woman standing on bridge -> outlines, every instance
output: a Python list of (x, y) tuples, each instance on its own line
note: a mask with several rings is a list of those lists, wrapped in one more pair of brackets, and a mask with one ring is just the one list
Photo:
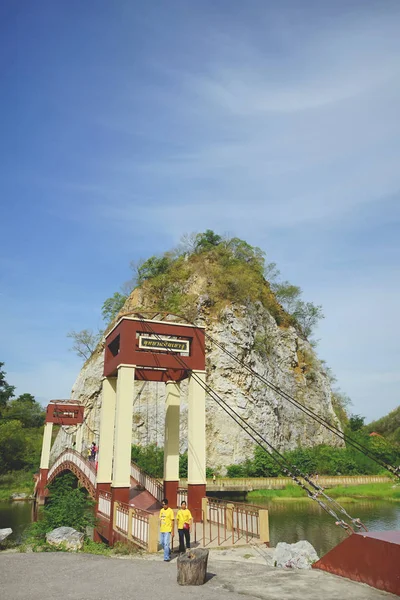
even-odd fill
[(192, 521), (192, 516), (190, 510), (188, 509), (185, 501), (182, 501), (180, 509), (177, 514), (177, 523), (179, 539), (179, 552), (184, 554), (185, 550), (185, 540), (186, 542), (186, 549), (190, 549), (190, 528)]

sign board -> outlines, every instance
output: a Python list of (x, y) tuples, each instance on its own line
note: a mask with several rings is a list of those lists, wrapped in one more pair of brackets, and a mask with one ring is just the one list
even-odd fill
[(190, 346), (189, 340), (180, 339), (160, 336), (154, 337), (139, 335), (139, 348), (145, 350), (150, 350), (164, 352), (172, 352), (189, 354)]

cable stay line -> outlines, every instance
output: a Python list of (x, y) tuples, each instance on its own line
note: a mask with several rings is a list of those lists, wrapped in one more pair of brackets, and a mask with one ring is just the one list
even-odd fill
[[(248, 423), (231, 407), (206, 383), (198, 376), (196, 372), (191, 370), (180, 356), (170, 350), (163, 339), (158, 335), (147, 321), (147, 322), (139, 315), (142, 324), (159, 342), (164, 348), (167, 353), (174, 357), (180, 366), (190, 373), (197, 382), (208, 394), (253, 440), (258, 445), (278, 464), (282, 471), (304, 490), (311, 499), (316, 501), (322, 509), (335, 519), (335, 524), (342, 527), (349, 533), (354, 532), (354, 528), (367, 530), (358, 518), (354, 518), (335, 500), (330, 497), (321, 486), (315, 483), (295, 465), (291, 465), (283, 455), (277, 450), (252, 426)], [(345, 516), (352, 524), (352, 526), (342, 518), (338, 517), (338, 512)]]
[(377, 456), (361, 443), (342, 431), (334, 425), (321, 416), (317, 414), (308, 407), (301, 404), (294, 398), (274, 384), (265, 377), (258, 373), (239, 359), (222, 344), (213, 339), (209, 334), (205, 333), (206, 337), (214, 344), (254, 376), (277, 394), (289, 402), (308, 416), (330, 431), (335, 435), (375, 462), (389, 471), (393, 475), (400, 478), (400, 467), (395, 467), (387, 463)]

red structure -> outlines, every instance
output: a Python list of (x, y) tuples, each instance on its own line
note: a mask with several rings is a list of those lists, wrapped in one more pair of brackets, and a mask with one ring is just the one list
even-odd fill
[(400, 595), (400, 531), (384, 531), (382, 532), (373, 532), (355, 533), (339, 544), (313, 565), (313, 568), (320, 569), (333, 574), (348, 578), (352, 580), (365, 583), (373, 587), (395, 594)]
[(115, 376), (120, 365), (135, 365), (135, 379), (140, 380), (165, 382), (170, 381), (180, 381), (186, 378), (191, 370), (205, 370), (205, 334), (204, 329), (187, 325), (156, 321), (143, 320), (133, 317), (123, 317), (113, 329), (107, 334), (104, 361), (104, 377), (110, 377)]
[(163, 315), (155, 314), (150, 320), (138, 313), (122, 316), (106, 337), (105, 344), (101, 422), (100, 427), (100, 448), (98, 468), (98, 492), (111, 493), (112, 509), (116, 501), (129, 504), (130, 482), (131, 424), (135, 381), (149, 381), (166, 383), (164, 462), (164, 495), (170, 499), (170, 506), (175, 507), (179, 482), (179, 453), (180, 381), (189, 378), (188, 407), (188, 502), (193, 515), (197, 520), (201, 520), (201, 502), (206, 493), (205, 470), (205, 328), (166, 320), (157, 320)]
[(84, 415), (84, 407), (78, 403), (70, 400), (52, 400), (47, 408), (44, 433), (42, 447), (40, 470), (36, 486), (38, 502), (43, 504), (46, 494), (46, 490), (49, 468), (49, 463), (53, 424), (61, 425), (75, 425), (82, 424)]

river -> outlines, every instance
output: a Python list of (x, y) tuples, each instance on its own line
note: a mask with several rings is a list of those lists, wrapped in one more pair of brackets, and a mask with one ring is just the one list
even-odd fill
[[(314, 502), (278, 501), (271, 502), (260, 499), (251, 503), (265, 506), (269, 511), (271, 547), (282, 541), (292, 543), (304, 539), (309, 541), (315, 548), (320, 557), (346, 537), (344, 530), (335, 525), (334, 519), (328, 515)], [(350, 504), (346, 504), (346, 509), (352, 516), (357, 517), (371, 530), (375, 531), (384, 530), (400, 530), (400, 502), (365, 501)], [(19, 541), (22, 533), (31, 520), (32, 503), (28, 502), (0, 502), (0, 528), (10, 527), (14, 530), (10, 538)]]
[[(302, 540), (308, 540), (315, 548), (319, 556), (325, 554), (347, 536), (346, 532), (340, 527), (335, 525), (335, 519), (322, 510), (315, 502), (277, 501), (266, 501), (262, 499), (254, 499), (251, 503), (264, 506), (269, 509), (270, 538), (271, 546), (275, 546), (279, 542), (293, 543)], [(400, 502), (363, 500), (344, 505), (346, 510), (352, 517), (359, 517), (370, 531), (393, 530), (400, 530)]]
[(32, 502), (22, 502), (24, 501), (14, 502), (7, 501), (5, 502), (0, 502), (0, 528), (10, 528), (14, 531), (7, 539), (16, 541), (20, 541), (22, 533), (31, 522), (32, 514)]

